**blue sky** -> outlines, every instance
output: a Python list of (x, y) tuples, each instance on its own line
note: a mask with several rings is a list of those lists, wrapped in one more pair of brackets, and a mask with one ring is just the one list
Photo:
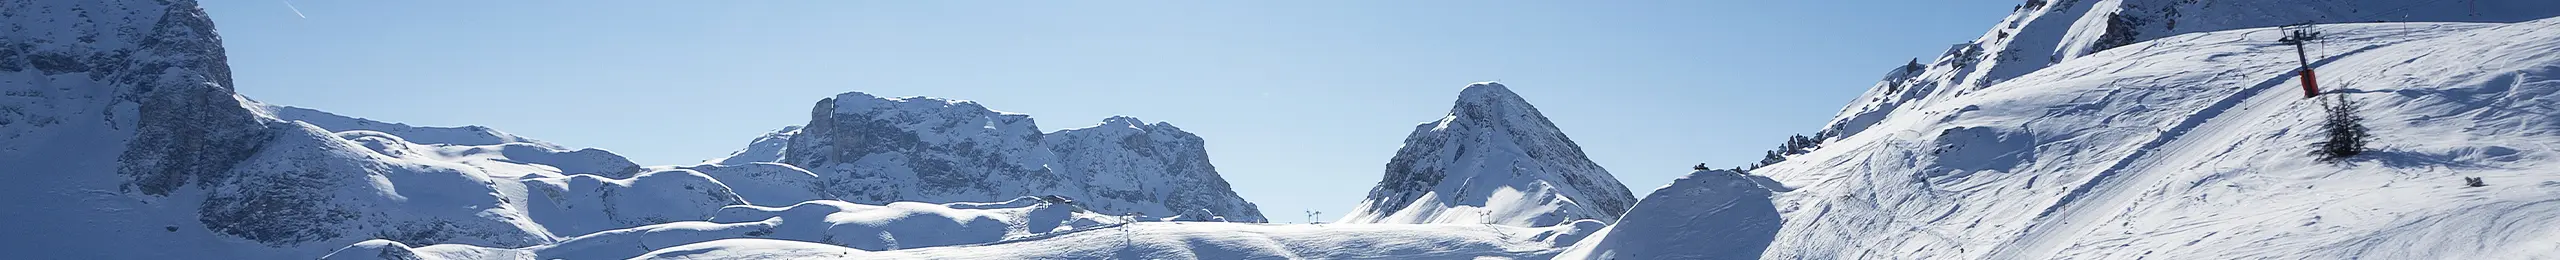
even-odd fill
[(1500, 80), (1533, 102), (1600, 163), (1641, 195), (1686, 173), (1691, 164), (1734, 166), (1749, 162), (1790, 134), (1812, 132), (1889, 69), (1915, 57), (1929, 57), (1989, 29), (2016, 1), (947, 1), (294, 1), (222, 0), (203, 3), (220, 25), (240, 92), (261, 101), (418, 125), (481, 125), (569, 146), (606, 148), (647, 165), (688, 164), (729, 153), (769, 129), (805, 123), (815, 100), (855, 90), (882, 96), (931, 96), (978, 101), (997, 110), (1032, 114), (1045, 130), (1090, 126), (1116, 114), (1172, 123), (1206, 138), (1213, 162), (1237, 190), (1275, 221), (1303, 221), (1302, 210), (1318, 210), (1335, 217), (1364, 197), (1413, 125), (1443, 116), (1461, 87), (1471, 82)]

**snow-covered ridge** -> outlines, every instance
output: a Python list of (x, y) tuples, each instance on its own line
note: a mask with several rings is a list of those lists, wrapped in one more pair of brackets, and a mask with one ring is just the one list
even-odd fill
[(1625, 212), (1635, 199), (1625, 186), (1586, 156), (1563, 132), (1522, 98), (1499, 83), (1486, 82), (1469, 85), (1462, 90), (1450, 112), (1438, 120), (1418, 125), (1386, 167), (1386, 175), (1354, 211), (1341, 218), (1342, 223), (1486, 223), (1527, 226), (1548, 226), (1583, 218), (1609, 222)]
[(975, 102), (926, 97), (881, 97), (851, 91), (817, 103), (810, 124), (783, 129), (751, 142), (749, 147), (726, 158), (712, 160), (711, 164), (726, 165), (769, 162), (793, 165), (811, 172), (816, 178), (788, 190), (816, 190), (815, 197), (869, 204), (883, 204), (902, 201), (935, 202), (993, 201), (1024, 196), (1056, 195), (1069, 197), (1096, 211), (1164, 218), (1258, 222), (1265, 221), (1258, 209), (1235, 194), (1209, 163), (1202, 138), (1163, 122), (1149, 124), (1134, 117), (1113, 117), (1096, 126), (1042, 133), (1029, 115), (994, 111)]
[(441, 127), (425, 126), (418, 126), (340, 115), (319, 110), (299, 107), (262, 104), (251, 107), (261, 113), (287, 121), (299, 121), (333, 131), (350, 131), (361, 130), (382, 132), (400, 136), (410, 142), (423, 144), (462, 145), (492, 145), (512, 143), (523, 143), (549, 149), (566, 150), (565, 147), (538, 140), (523, 137), (482, 126)]
[(720, 158), (716, 158), (704, 161), (700, 164), (715, 164), (726, 165), (745, 164), (759, 162), (780, 162), (786, 152), (790, 138), (800, 133), (800, 126), (786, 126), (752, 140), (747, 147)]

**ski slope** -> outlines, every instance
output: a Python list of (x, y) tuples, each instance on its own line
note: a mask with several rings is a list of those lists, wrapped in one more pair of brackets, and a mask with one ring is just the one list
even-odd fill
[[(1766, 258), (2221, 259), (2292, 258), (2473, 259), (2560, 258), (2560, 233), (2544, 225), (2560, 218), (2560, 175), (2550, 174), (2560, 122), (2550, 121), (2560, 102), (2560, 18), (2508, 24), (2456, 23), (2366, 23), (2317, 26), (2329, 36), (2316, 44), (2312, 58), (2327, 92), (2366, 102), (2362, 115), (2378, 137), (2376, 151), (2344, 163), (2322, 163), (2307, 154), (2320, 135), (2318, 101), (2301, 98), (2293, 48), (2273, 42), (2280, 34), (2272, 29), (2247, 29), (2179, 35), (2098, 52), (1961, 95), (1942, 96), (1896, 112), (1858, 134), (1839, 137), (1816, 151), (1755, 171), (1800, 189), (1775, 196), (1785, 222)], [(2461, 177), (2486, 177), (2491, 187), (2462, 187)]]

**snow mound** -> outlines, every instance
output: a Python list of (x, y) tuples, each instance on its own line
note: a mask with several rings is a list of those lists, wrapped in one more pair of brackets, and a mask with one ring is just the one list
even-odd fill
[(1473, 83), (1463, 89), (1451, 112), (1438, 120), (1418, 125), (1386, 167), (1386, 174), (1359, 206), (1341, 218), (1341, 223), (1485, 223), (1524, 226), (1549, 226), (1580, 219), (1612, 221), (1636, 201), (1627, 188), (1607, 171), (1588, 159), (1581, 149), (1527, 101), (1497, 82)]
[(1764, 187), (1765, 179), (1726, 170), (1709, 170), (1694, 172), (1650, 193), (1617, 222), (1593, 235), (1596, 239), (1583, 240), (1555, 259), (1757, 259), (1770, 243), (1782, 224), (1777, 210), (1770, 200), (1772, 189)]
[[(1786, 224), (1765, 254), (1777, 258), (2160, 258), (2164, 259), (2351, 258), (2560, 258), (2560, 233), (2542, 223), (2558, 222), (2560, 176), (2551, 175), (2560, 127), (2551, 117), (2560, 107), (2560, 18), (2507, 24), (2437, 23), (2382, 23), (2317, 25), (2328, 36), (2311, 56), (2325, 92), (2319, 101), (2302, 97), (2294, 48), (2273, 42), (2276, 29), (2249, 29), (2180, 35), (2121, 46), (2057, 64), (1962, 95), (1909, 104), (1862, 131), (1840, 136), (1820, 149), (1756, 171), (1800, 188), (1775, 198)], [(2365, 102), (2361, 115), (2377, 137), (2375, 151), (2344, 163), (2321, 163), (2306, 154), (2321, 136), (2321, 100), (2339, 97)], [(2490, 187), (2464, 187), (2462, 177), (2484, 177)], [(2549, 8), (2499, 12), (2550, 12)]]
[(744, 203), (729, 188), (708, 176), (696, 171), (677, 169), (645, 173), (625, 179), (614, 179), (592, 175), (577, 175), (520, 180), (527, 192), (525, 205), (533, 219), (557, 234), (584, 234), (610, 229), (670, 222), (708, 219), (720, 207)]
[(1124, 218), (1090, 213), (1069, 204), (1050, 203), (1030, 197), (999, 203), (958, 203), (942, 205), (908, 202), (885, 205), (865, 205), (831, 200), (809, 201), (785, 207), (737, 206), (724, 208), (708, 221), (684, 221), (602, 231), (563, 240), (557, 243), (518, 248), (493, 248), (465, 245), (439, 245), (411, 248), (386, 241), (370, 241), (345, 248), (332, 255), (378, 255), (382, 252), (412, 252), (416, 255), (473, 256), (466, 259), (617, 259), (634, 257), (658, 249), (700, 242), (738, 238), (776, 239), (807, 242), (861, 250), (885, 250), (993, 243), (1031, 239), (1116, 226), (1128, 222)]

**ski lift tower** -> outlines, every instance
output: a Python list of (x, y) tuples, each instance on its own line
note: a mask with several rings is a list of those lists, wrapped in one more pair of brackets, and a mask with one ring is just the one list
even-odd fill
[(2299, 24), (2289, 25), (2281, 27), (2286, 32), (2286, 36), (2278, 40), (2279, 43), (2295, 46), (2297, 52), (2297, 56), (2300, 61), (2299, 75), (2300, 75), (2305, 98), (2313, 98), (2320, 94), (2313, 68), (2309, 63), (2305, 45), (2320, 39), (2320, 32), (2316, 31), (2309, 22)]

